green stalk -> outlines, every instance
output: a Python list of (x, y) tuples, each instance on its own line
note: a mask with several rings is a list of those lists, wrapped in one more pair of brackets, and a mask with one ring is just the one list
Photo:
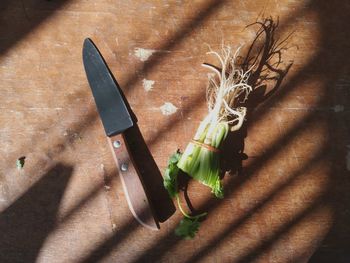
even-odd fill
[(191, 216), (186, 213), (183, 209), (181, 205), (180, 199), (178, 194), (176, 197), (178, 206), (181, 212), (184, 216), (185, 217), (191, 219), (197, 219), (199, 218), (207, 215), (207, 212), (205, 212), (195, 216)]
[[(210, 187), (215, 196), (219, 198), (223, 198), (223, 188), (220, 181), (219, 152), (215, 152), (208, 149), (199, 145), (192, 143), (192, 142), (188, 144), (184, 153), (177, 164), (178, 168), (185, 172), (195, 179), (199, 181), (205, 185)], [(228, 132), (229, 128), (228, 124), (224, 123), (218, 123), (213, 129), (211, 142), (210, 146), (218, 149), (226, 137)], [(196, 135), (200, 139), (196, 140), (203, 143), (207, 136), (209, 127), (208, 123), (204, 130), (202, 126), (198, 130), (203, 132), (200, 135), (197, 131)]]

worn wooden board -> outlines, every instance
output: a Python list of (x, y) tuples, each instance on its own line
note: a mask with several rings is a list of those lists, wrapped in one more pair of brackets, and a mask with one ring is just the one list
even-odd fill
[[(350, 157), (349, 118), (349, 27), (350, 7), (346, 0), (281, 1), (257, 0), (241, 1), (141, 1), (27, 0), (5, 0), (0, 3), (0, 139), (1, 143), (0, 156), (0, 262), (308, 262), (349, 262), (350, 227), (349, 184)], [(282, 52), (283, 65), (293, 64), (277, 91), (250, 113), (246, 126), (246, 136), (233, 137), (232, 149), (244, 143), (244, 153), (249, 157), (241, 163), (233, 155), (230, 165), (241, 168), (238, 174), (225, 177), (226, 199), (215, 201), (207, 189), (194, 182), (189, 182), (188, 193), (194, 209), (210, 212), (195, 239), (186, 241), (174, 237), (173, 231), (181, 217), (178, 211), (161, 225), (161, 231), (153, 232), (138, 225), (129, 211), (107, 142), (83, 71), (81, 49), (84, 37), (91, 37), (97, 44), (118, 80), (138, 119), (138, 123), (146, 143), (157, 164), (162, 172), (170, 154), (179, 148), (183, 150), (206, 112), (205, 97), (208, 71), (200, 66), (202, 62), (215, 62), (206, 53), (209, 45), (214, 49), (219, 49), (222, 41), (233, 46), (245, 44), (241, 49), (245, 52), (256, 35), (257, 27), (244, 27), (264, 17), (271, 17), (278, 26), (273, 36), (280, 41), (293, 32), (287, 42), (288, 49)], [(16, 159), (26, 156), (23, 170), (16, 169)], [(171, 102), (170, 112), (161, 107)]]

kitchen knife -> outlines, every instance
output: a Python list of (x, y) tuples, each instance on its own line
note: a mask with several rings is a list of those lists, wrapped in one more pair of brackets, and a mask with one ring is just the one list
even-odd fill
[(129, 109), (126, 104), (125, 99), (117, 82), (110, 71), (102, 56), (90, 38), (84, 40), (83, 49), (83, 62), (88, 81), (90, 85), (95, 102), (101, 119), (118, 168), (128, 205), (133, 215), (139, 223), (148, 228), (155, 230), (159, 229), (158, 221), (155, 219), (151, 205), (143, 185), (141, 175), (131, 155), (124, 133), (127, 129), (131, 129), (134, 125), (134, 120), (131, 116)]

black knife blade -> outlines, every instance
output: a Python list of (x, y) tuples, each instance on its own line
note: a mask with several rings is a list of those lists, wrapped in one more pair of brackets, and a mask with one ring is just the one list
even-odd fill
[(83, 60), (86, 73), (96, 104), (102, 122), (107, 136), (112, 136), (120, 133), (134, 125), (134, 124), (123, 98), (120, 92), (120, 88), (118, 84), (115, 80), (102, 56), (90, 38), (84, 40), (83, 49)]

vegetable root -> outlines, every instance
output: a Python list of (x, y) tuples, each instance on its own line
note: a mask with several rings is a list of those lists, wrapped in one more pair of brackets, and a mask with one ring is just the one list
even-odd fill
[(209, 79), (209, 83), (206, 94), (208, 105), (208, 114), (201, 123), (193, 139), (186, 148), (177, 165), (180, 169), (207, 186), (209, 186), (216, 197), (223, 198), (223, 188), (220, 181), (219, 152), (215, 149), (219, 149), (226, 137), (229, 131), (236, 131), (240, 129), (244, 121), (246, 115), (247, 109), (241, 106), (247, 99), (249, 94), (253, 89), (248, 83), (249, 76), (255, 65), (250, 67), (246, 72), (237, 63), (240, 47), (234, 53), (230, 46), (223, 46), (220, 54), (214, 51), (209, 46), (209, 54), (216, 56), (220, 63), (221, 69), (209, 64), (203, 64), (203, 66), (213, 71), (215, 75)]

